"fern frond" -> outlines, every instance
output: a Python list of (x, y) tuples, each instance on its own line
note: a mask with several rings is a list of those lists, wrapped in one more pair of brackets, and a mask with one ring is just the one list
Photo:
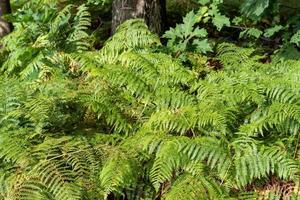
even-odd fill
[(114, 52), (112, 51), (121, 52), (131, 49), (142, 49), (148, 47), (152, 45), (159, 45), (160, 41), (158, 36), (150, 32), (147, 26), (142, 19), (130, 19), (132, 20), (128, 20), (122, 24), (117, 28), (116, 32), (112, 37), (112, 38), (107, 41), (105, 45), (104, 50)]
[(80, 51), (87, 50), (90, 46), (89, 41), (88, 43), (89, 36), (86, 31), (91, 24), (91, 17), (87, 7), (83, 5), (77, 8), (78, 12), (76, 13), (72, 27), (72, 31), (67, 39), (67, 45), (66, 49), (70, 51)]
[(197, 177), (187, 174), (183, 174), (185, 175), (182, 175), (175, 181), (170, 190), (167, 194), (165, 198), (167, 200), (179, 200), (183, 199), (190, 200), (196, 200), (217, 199), (229, 199), (225, 192), (221, 189), (217, 183), (204, 177), (200, 174), (199, 173)]
[(135, 168), (136, 166), (133, 159), (128, 158), (124, 153), (120, 152), (115, 152), (104, 164), (99, 176), (101, 187), (103, 190), (105, 199), (109, 193), (114, 192), (118, 192), (120, 193), (122, 188), (125, 187), (129, 187), (134, 184), (138, 172), (137, 172)]

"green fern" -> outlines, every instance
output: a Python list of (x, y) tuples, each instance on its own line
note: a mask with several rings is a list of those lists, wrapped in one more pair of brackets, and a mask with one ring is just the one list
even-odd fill
[[(52, 18), (45, 17), (46, 22), (51, 24), (35, 34), (36, 24), (26, 27), (17, 26), (11, 36), (21, 36), (19, 40), (4, 39), (5, 49), (9, 52), (2, 67), (0, 86), (0, 199), (106, 199), (110, 198), (149, 199), (297, 199), (299, 195), (299, 124), (300, 120), (299, 99), (299, 61), (275, 59), (268, 63), (260, 62), (263, 57), (255, 48), (242, 48), (229, 43), (218, 44), (214, 61), (220, 65), (217, 70), (213, 69), (206, 70), (204, 76), (178, 58), (174, 58), (161, 50), (161, 44), (158, 37), (150, 32), (142, 20), (137, 19), (126, 21), (99, 51), (94, 50), (90, 51), (91, 45), (87, 31), (90, 24), (89, 15), (85, 6), (76, 7), (69, 5)], [(212, 67), (208, 57), (201, 67)], [(25, 30), (33, 34), (31, 39), (23, 35)], [(185, 22), (195, 31), (195, 23)], [(15, 75), (23, 81), (11, 78)]]

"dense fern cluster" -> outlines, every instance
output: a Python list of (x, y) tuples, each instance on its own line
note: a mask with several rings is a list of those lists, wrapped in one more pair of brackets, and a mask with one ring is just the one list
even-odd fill
[(100, 50), (94, 50), (87, 29), (90, 24), (89, 14), (85, 5), (78, 7), (68, 5), (57, 14), (50, 6), (49, 13), (45, 13), (39, 22), (17, 23), (15, 31), (2, 40), (4, 47), (1, 51), (6, 57), (2, 58), (0, 88), (0, 199), (53, 199), (58, 200), (71, 199), (162, 199), (171, 200), (196, 199), (300, 199), (299, 185), (300, 177), (299, 155), (300, 109), (300, 62), (296, 60), (285, 60), (275, 54), (270, 62), (264, 62), (265, 56), (255, 49), (238, 47), (227, 42), (216, 45), (216, 56), (211, 60), (195, 51), (186, 53), (187, 59), (183, 61), (169, 55), (157, 36), (151, 33), (141, 19), (125, 21)]
[[(3, 61), (1, 69), (5, 74), (18, 75), (21, 79), (28, 80), (34, 80), (38, 78), (46, 79), (50, 76), (56, 73), (76, 70), (76, 66), (72, 65), (72, 53), (86, 50), (90, 48), (89, 38), (90, 38), (86, 31), (90, 25), (90, 16), (86, 6), (83, 5), (77, 8), (71, 5), (67, 5), (64, 9), (57, 13), (56, 8), (52, 3), (45, 3), (42, 11), (35, 7), (32, 2), (28, 2), (20, 11), (22, 14), (15, 13), (18, 17), (14, 23), (15, 31), (5, 38), (4, 38), (2, 42), (6, 49), (1, 49), (2, 56), (6, 57)], [(24, 18), (33, 18), (32, 20), (25, 21)], [(41, 12), (43, 16), (39, 16)]]

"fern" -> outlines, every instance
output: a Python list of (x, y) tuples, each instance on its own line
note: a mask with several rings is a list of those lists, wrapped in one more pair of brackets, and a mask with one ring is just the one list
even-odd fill
[[(3, 39), (8, 56), (4, 58), (0, 83), (0, 198), (5, 199), (134, 199), (297, 199), (299, 195), (299, 98), (299, 61), (275, 59), (268, 63), (261, 62), (263, 55), (254, 48), (239, 47), (229, 43), (220, 43), (216, 49), (216, 56), (213, 60), (194, 53), (189, 55), (201, 59), (201, 67), (208, 69), (203, 74), (179, 58), (170, 56), (163, 49), (158, 37), (150, 32), (142, 20), (136, 19), (125, 22), (100, 50), (91, 50), (88, 32), (90, 17), (85, 6), (66, 6), (54, 17), (46, 17), (40, 32), (35, 33), (36, 25), (17, 26), (12, 35), (21, 36), (19, 40)], [(195, 27), (195, 15), (189, 14), (183, 23), (198, 34), (200, 30)], [(25, 31), (31, 32), (32, 39), (21, 34)], [(218, 69), (212, 69), (213, 61), (220, 65)], [(22, 80), (11, 78), (20, 76)]]
[[(44, 75), (42, 74), (48, 74), (46, 77), (55, 73), (54, 71), (61, 70), (63, 71), (66, 64), (63, 65), (58, 68), (54, 68), (55, 63), (50, 62), (59, 52), (63, 51), (67, 53), (86, 50), (90, 48), (90, 43), (88, 42), (89, 36), (86, 32), (88, 27), (90, 26), (90, 16), (87, 10), (87, 7), (83, 5), (78, 7), (78, 11), (75, 15), (71, 12), (73, 7), (72, 5), (68, 5), (57, 14), (55, 10), (51, 9), (40, 19), (39, 24), (30, 23), (25, 27), (17, 24), (13, 33), (7, 38), (3, 42), (7, 50), (11, 52), (8, 56), (8, 58), (3, 64), (2, 70), (11, 75), (19, 75), (24, 80), (28, 79), (30, 80), (43, 79)], [(39, 26), (44, 27), (39, 31), (35, 31)], [(15, 39), (11, 39), (11, 36), (20, 38), (16, 41)], [(56, 17), (51, 17), (56, 14)]]

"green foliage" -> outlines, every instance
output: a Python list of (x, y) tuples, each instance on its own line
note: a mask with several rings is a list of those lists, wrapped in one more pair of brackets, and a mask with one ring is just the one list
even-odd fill
[(274, 34), (278, 32), (284, 28), (282, 25), (274, 25), (276, 26), (266, 29), (264, 35), (265, 37), (269, 37), (269, 38), (273, 36)]
[[(73, 14), (73, 6), (69, 5), (57, 13), (52, 4), (45, 4), (45, 13), (39, 16), (40, 9), (35, 10), (27, 9), (26, 5), (23, 7), (25, 14), (20, 16), (17, 12), (16, 15), (23, 17), (20, 19), (16, 19), (15, 26), (15, 31), (7, 37), (3, 39), (2, 43), (6, 48), (1, 50), (7, 59), (2, 63), (1, 71), (8, 75), (18, 75), (22, 79), (27, 79), (31, 80), (40, 79), (46, 79), (59, 71), (65, 71), (74, 70), (72, 64), (68, 59), (74, 51), (84, 51), (90, 48), (89, 35), (85, 32), (90, 25), (90, 15), (87, 10), (87, 7), (83, 5), (77, 8), (75, 14)], [(32, 20), (25, 21), (24, 18), (30, 18), (34, 16), (36, 22), (30, 21)]]
[[(279, 54), (268, 57), (263, 49), (240, 47), (232, 43), (224, 42), (216, 43), (214, 52), (207, 39), (209, 32), (218, 33), (225, 26), (230, 26), (229, 19), (221, 13), (222, 1), (203, 1), (198, 1), (202, 6), (198, 12), (189, 12), (180, 24), (166, 32), (164, 36), (168, 41), (167, 48), (162, 44), (158, 36), (150, 32), (142, 19), (131, 19), (119, 26), (116, 33), (98, 50), (94, 50), (90, 34), (91, 17), (85, 5), (77, 6), (66, 3), (61, 7), (50, 1), (41, 8), (31, 1), (15, 14), (15, 31), (2, 40), (0, 89), (0, 199), (51, 199), (55, 200), (98, 199), (163, 199), (167, 200), (248, 199), (299, 199), (300, 168), (299, 164), (300, 102), (300, 60), (283, 59)], [(241, 34), (257, 38), (274, 36), (287, 28), (279, 25), (264, 32), (255, 27), (246, 27)], [(257, 0), (252, 12), (259, 18), (266, 10), (266, 6)], [(206, 57), (201, 55), (210, 51), (213, 57)], [(217, 29), (207, 27), (210, 21)], [(292, 41), (297, 44), (297, 34)]]
[(267, 7), (268, 9), (269, 4), (269, 0), (247, 0), (249, 1), (244, 1), (244, 2), (241, 6), (241, 11), (244, 15), (253, 19), (258, 19), (264, 12)]
[(240, 34), (240, 38), (247, 37), (245, 36), (249, 37), (253, 37), (257, 39), (261, 37), (260, 36), (264, 33), (258, 29), (254, 28), (250, 28), (248, 29), (247, 29), (241, 32)]
[(103, 5), (109, 1), (111, 0), (87, 0), (87, 4), (92, 4), (97, 6), (102, 5)]
[(207, 39), (203, 39), (207, 36), (207, 31), (203, 28), (195, 27), (196, 23), (200, 21), (196, 18), (198, 18), (193, 11), (190, 11), (183, 19), (183, 24), (179, 24), (174, 28), (172, 28), (164, 34), (164, 37), (168, 39), (168, 46), (172, 51), (177, 53), (189, 51), (196, 51), (201, 53), (205, 53), (211, 51), (212, 51), (212, 49)]
[(291, 43), (293, 43), (299, 46), (300, 44), (300, 30), (298, 31), (293, 35), (291, 39)]
[[(209, 21), (213, 22), (212, 23), (217, 29), (219, 32), (225, 26), (230, 26), (230, 22), (229, 18), (222, 14), (221, 13), (219, 9), (219, 7), (223, 2), (223, 0), (198, 0), (198, 1), (203, 7), (200, 8), (200, 12), (204, 14), (203, 11), (206, 10), (207, 10), (207, 14), (206, 12), (204, 16), (203, 22), (206, 23)], [(210, 5), (206, 6), (204, 6), (208, 4)]]

